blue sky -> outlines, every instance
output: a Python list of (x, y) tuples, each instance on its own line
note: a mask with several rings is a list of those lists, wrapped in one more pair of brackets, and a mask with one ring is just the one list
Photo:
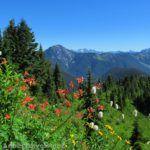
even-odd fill
[(44, 49), (56, 44), (61, 44), (68, 48), (73, 49), (85, 48), (94, 49), (102, 51), (113, 51), (120, 50), (124, 51), (131, 50), (136, 50), (138, 51), (150, 47), (150, 0), (0, 0), (0, 27), (3, 31), (7, 25), (10, 19), (14, 18), (17, 24), (21, 18), (24, 18), (32, 29), (35, 34), (37, 41), (43, 45)]

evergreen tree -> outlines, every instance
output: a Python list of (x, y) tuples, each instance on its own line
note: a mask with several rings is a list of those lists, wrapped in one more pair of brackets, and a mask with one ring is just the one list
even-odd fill
[(46, 93), (47, 97), (51, 100), (48, 102), (52, 103), (56, 102), (55, 103), (57, 102), (57, 98), (58, 98), (55, 89), (56, 91), (55, 83), (54, 82), (52, 73), (50, 68), (46, 71), (48, 71), (48, 78), (46, 79), (46, 83), (43, 88), (43, 92)]
[(28, 26), (26, 22), (24, 21), (26, 20), (21, 20), (20, 24), (17, 27), (18, 31), (17, 32), (17, 45), (16, 50), (13, 56), (13, 61), (17, 64), (19, 69), (22, 70), (26, 70), (24, 69), (29, 68), (31, 69), (31, 66), (34, 64), (36, 56), (35, 58), (35, 52), (37, 48), (37, 44), (38, 45), (35, 41), (34, 34)]
[(48, 71), (50, 68), (50, 64), (46, 61), (44, 57), (44, 53), (41, 44), (38, 51), (36, 51), (35, 56), (35, 61), (33, 65), (32, 66), (32, 70), (29, 72), (33, 75), (34, 75), (35, 78), (37, 83), (36, 87), (34, 87), (34, 90), (32, 89), (34, 92), (43, 92), (44, 85), (46, 84), (46, 81), (48, 77)]
[(10, 20), (8, 27), (6, 29), (3, 34), (3, 55), (10, 63), (11, 61), (12, 63), (13, 59), (12, 60), (13, 56), (16, 52), (16, 48), (17, 44), (16, 46), (17, 36), (17, 29), (15, 25), (15, 21), (14, 20)]
[(58, 91), (58, 89), (62, 88), (62, 79), (59, 67), (57, 63), (56, 63), (53, 74), (53, 77), (55, 85), (55, 91)]
[(130, 139), (131, 143), (131, 145), (132, 145), (134, 150), (141, 150), (141, 148), (138, 142), (141, 141), (141, 136), (138, 125), (138, 121), (136, 120), (135, 119), (134, 126), (134, 127), (132, 135)]
[(85, 104), (86, 108), (93, 106), (92, 105), (92, 94), (91, 90), (92, 88), (92, 77), (90, 69), (88, 71), (87, 79), (87, 83), (86, 96), (86, 103)]

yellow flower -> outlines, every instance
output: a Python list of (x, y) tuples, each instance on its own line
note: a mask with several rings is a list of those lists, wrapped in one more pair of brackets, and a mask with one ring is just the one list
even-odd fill
[(66, 149), (68, 147), (66, 143), (64, 146)]
[(126, 145), (127, 144), (131, 144), (129, 140), (125, 140)]
[(122, 140), (122, 137), (121, 136), (117, 136), (118, 139), (121, 140)]
[(115, 132), (113, 131), (109, 132), (112, 134), (110, 135), (115, 135)]
[(105, 125), (106, 128), (112, 131), (113, 131), (113, 128), (109, 125)]
[(74, 134), (70, 134), (70, 137), (73, 138), (74, 136)]
[(75, 140), (72, 140), (73, 145), (77, 144), (76, 143)]
[(99, 131), (98, 133), (102, 136), (103, 136), (103, 132)]

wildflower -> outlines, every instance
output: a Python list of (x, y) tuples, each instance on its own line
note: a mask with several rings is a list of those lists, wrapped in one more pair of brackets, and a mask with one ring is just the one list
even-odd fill
[(12, 117), (8, 114), (6, 114), (5, 117), (5, 119), (10, 119)]
[(14, 87), (10, 86), (6, 89), (6, 92), (11, 92), (13, 88)]
[(81, 96), (84, 94), (84, 91), (81, 89), (80, 88), (78, 92), (80, 97)]
[(89, 118), (93, 118), (93, 115), (89, 113), (87, 117)]
[(67, 111), (65, 111), (64, 114), (68, 115), (70, 113)]
[(115, 108), (118, 110), (119, 109), (119, 105), (117, 104), (115, 104)]
[(69, 90), (67, 89), (58, 89), (57, 93), (58, 93), (60, 97), (64, 98), (65, 96), (69, 94)]
[(78, 118), (82, 118), (83, 116), (84, 115), (78, 112), (76, 115)]
[(149, 142), (148, 140), (146, 144), (149, 145), (150, 144), (150, 140)]
[(99, 99), (97, 97), (96, 102), (97, 105), (99, 103)]
[(96, 130), (98, 130), (99, 129), (98, 125), (94, 125), (93, 129)]
[(59, 115), (60, 114), (62, 110), (58, 108), (57, 107), (54, 111), (55, 114)]
[(102, 136), (103, 136), (103, 132), (99, 131), (98, 133)]
[(138, 114), (138, 113), (139, 112), (135, 109), (133, 112), (133, 114), (136, 118)]
[(76, 143), (74, 139), (71, 141), (73, 144), (74, 146)]
[(69, 85), (73, 90), (74, 88), (74, 82), (72, 80)]
[(118, 139), (121, 140), (122, 140), (122, 137), (121, 136), (117, 136)]
[(49, 104), (47, 99), (44, 103), (45, 107), (46, 106)]
[(22, 86), (19, 88), (23, 91), (27, 90), (27, 86)]
[(79, 84), (83, 82), (84, 80), (83, 76), (81, 77), (76, 79), (78, 83)]
[(103, 85), (102, 83), (97, 83), (95, 84), (96, 88), (96, 89), (100, 89), (104, 86)]
[(126, 145), (127, 144), (131, 144), (129, 140), (125, 140)]
[(93, 94), (96, 94), (96, 86), (93, 86), (91, 90), (92, 95)]
[(80, 97), (79, 93), (75, 93), (73, 94), (74, 98), (79, 99)]
[(40, 107), (42, 111), (45, 111), (45, 107), (48, 105), (48, 101), (47, 100), (42, 104), (40, 104)]
[(122, 118), (124, 121), (125, 116), (126, 115), (122, 114)]
[(95, 109), (91, 107), (87, 108), (88, 112), (92, 112), (91, 113), (95, 112)]
[(98, 114), (98, 118), (101, 118), (99, 119), (103, 118), (103, 112), (101, 110)]
[(106, 128), (112, 131), (114, 129), (109, 125), (105, 125)]
[(30, 104), (28, 108), (33, 111), (34, 109), (35, 111), (36, 105), (36, 104)]
[(17, 84), (19, 81), (18, 77), (15, 81), (16, 81)]
[(30, 73), (26, 70), (25, 69), (24, 76), (30, 75), (28, 74)]
[(3, 58), (0, 60), (0, 64), (7, 64), (8, 63), (5, 58)]
[(113, 131), (109, 132), (112, 134), (110, 135), (115, 135), (115, 132)]
[(25, 97), (23, 102), (22, 105), (25, 105), (27, 103), (31, 102), (31, 101), (35, 99), (28, 96), (26, 97)]
[(98, 106), (98, 110), (103, 111), (104, 110), (104, 106), (103, 105), (99, 105), (101, 106)]
[(113, 101), (110, 101), (110, 105), (112, 108), (113, 104)]
[(70, 134), (70, 137), (73, 138), (74, 136), (74, 134)]
[(89, 125), (90, 128), (93, 128), (94, 126), (94, 122), (91, 122)]
[(71, 107), (71, 103), (67, 100), (64, 101), (66, 107), (69, 108)]
[(24, 79), (24, 82), (28, 83), (30, 85), (35, 85), (36, 83), (34, 78), (28, 78)]

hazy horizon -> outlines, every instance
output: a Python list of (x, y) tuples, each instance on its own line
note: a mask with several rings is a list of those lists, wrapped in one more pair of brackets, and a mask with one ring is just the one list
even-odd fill
[(150, 1), (146, 0), (141, 1), (139, 0), (127, 0), (123, 1), (117, 0), (112, 1), (106, 0), (60, 0), (62, 1), (56, 0), (21, 0), (23, 1), (17, 0), (10, 1), (8, 0), (1, 0), (0, 29), (3, 31), (7, 26), (10, 19), (14, 18), (17, 25), (19, 23), (20, 19), (24, 18), (27, 22), (29, 26), (35, 34), (37, 42), (41, 43), (44, 49), (46, 49), (53, 45), (60, 44), (70, 49), (75, 50), (85, 48), (90, 49), (94, 49), (100, 51), (140, 51), (144, 49), (150, 48), (150, 16), (149, 18), (150, 10)]

